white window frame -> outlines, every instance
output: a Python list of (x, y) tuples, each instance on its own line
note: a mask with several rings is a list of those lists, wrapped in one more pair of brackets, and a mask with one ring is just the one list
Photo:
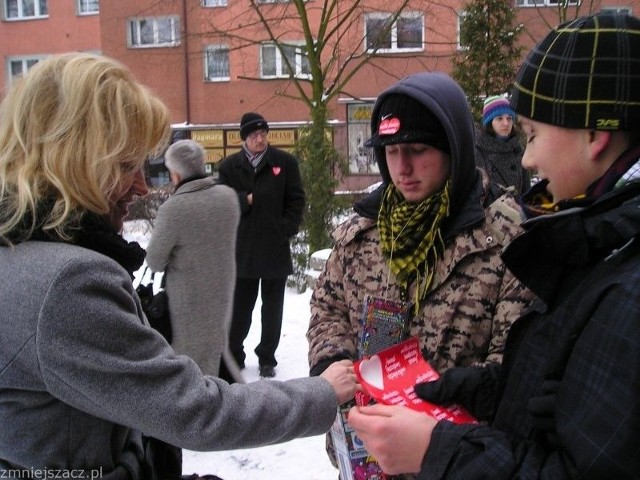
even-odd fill
[[(379, 53), (394, 53), (417, 52), (424, 50), (425, 38), (424, 15), (422, 12), (413, 12), (402, 12), (395, 20), (389, 32), (389, 48), (379, 48), (375, 51)], [(420, 47), (406, 47), (398, 46), (398, 22), (405, 20), (420, 20)], [(364, 45), (366, 50), (370, 52), (375, 49), (369, 48), (370, 43), (368, 39), (369, 35), (368, 27), (370, 20), (382, 21), (389, 20), (395, 15), (392, 13), (374, 12), (365, 14), (364, 21)]]
[[(4, 14), (4, 19), (10, 21), (17, 21), (31, 19), (44, 18), (48, 17), (48, 0), (3, 0)], [(25, 14), (25, 7), (30, 5), (33, 6), (33, 14)]]
[[(287, 69), (287, 64), (283, 59), (280, 49), (274, 42), (264, 42), (260, 48), (260, 70), (261, 78), (269, 79), (270, 78), (290, 78), (290, 74)], [(311, 78), (310, 66), (308, 72), (305, 71), (305, 65), (309, 66), (308, 61), (305, 63), (305, 57), (302, 52), (303, 42), (283, 42), (280, 46), (287, 48), (291, 48), (295, 49), (295, 55), (293, 69), (294, 69), (293, 76), (300, 79)], [(275, 74), (265, 73), (265, 49), (269, 49), (274, 51), (275, 59)]]
[[(8, 80), (8, 84), (12, 83), (19, 77), (24, 74), (37, 63), (47, 57), (46, 55), (31, 55), (29, 56), (12, 56), (7, 58), (6, 63), (6, 69)], [(14, 74), (12, 68), (13, 64), (17, 64), (19, 63), (21, 67), (21, 72)]]
[(99, 13), (100, 9), (100, 0), (77, 0), (77, 11), (78, 15), (94, 15)]
[[(521, 8), (536, 7), (557, 7), (559, 3), (564, 0), (516, 0), (516, 6)], [(573, 6), (580, 5), (581, 1), (579, 0), (568, 0), (567, 6)]]
[[(205, 82), (222, 82), (230, 80), (230, 63), (229, 54), (230, 50), (228, 45), (220, 44), (218, 45), (208, 45), (205, 49), (204, 58), (204, 62)], [(215, 53), (226, 54), (226, 60), (227, 76), (211, 76), (210, 73), (209, 62), (210, 64), (210, 54), (217, 54)]]
[(205, 8), (218, 7), (226, 7), (228, 3), (227, 0), (201, 0), (201, 6)]
[(467, 45), (463, 45), (461, 40), (462, 30), (462, 26), (464, 19), (468, 14), (468, 12), (464, 10), (458, 12), (457, 17), (457, 49), (460, 51), (468, 50), (469, 47)]
[[(128, 19), (128, 24), (129, 48), (153, 48), (174, 47), (180, 45), (179, 20), (179, 16), (156, 16), (154, 17), (137, 17)], [(169, 32), (165, 32), (162, 30), (164, 26), (162, 23), (169, 21)], [(149, 34), (153, 36), (152, 42), (143, 37)], [(162, 36), (168, 33), (168, 40), (164, 40)]]

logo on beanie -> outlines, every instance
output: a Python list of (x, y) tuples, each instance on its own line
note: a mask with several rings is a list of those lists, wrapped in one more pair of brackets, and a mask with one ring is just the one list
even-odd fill
[(620, 127), (620, 121), (617, 119), (602, 119), (602, 118), (596, 120), (596, 129), (603, 130), (618, 130)]
[(400, 121), (396, 116), (391, 118), (383, 118), (380, 123), (378, 133), (380, 135), (391, 135), (397, 133), (400, 129)]

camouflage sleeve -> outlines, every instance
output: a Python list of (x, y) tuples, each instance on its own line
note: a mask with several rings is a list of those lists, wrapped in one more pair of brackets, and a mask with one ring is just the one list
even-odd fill
[(344, 254), (340, 246), (336, 246), (332, 251), (318, 280), (311, 297), (310, 306), (311, 314), (307, 337), (309, 344), (309, 352), (308, 357), (311, 375), (317, 375), (332, 363), (338, 360), (348, 358), (352, 359), (356, 358), (357, 333), (351, 324), (348, 304), (345, 297), (345, 279)]
[[(520, 282), (509, 270), (505, 268), (498, 300), (495, 307), (492, 329), (492, 336), (486, 362), (502, 362), (505, 341), (510, 327), (525, 311), (536, 296)], [(524, 217), (520, 208), (512, 194), (507, 194), (496, 200), (488, 210), (492, 230), (496, 236), (502, 236), (501, 242), (505, 245), (522, 232), (521, 222)]]
[(496, 304), (495, 309), (492, 326), (492, 333), (486, 363), (493, 362), (501, 363), (504, 351), (506, 338), (510, 327), (523, 313), (532, 302), (535, 296), (532, 292), (528, 289), (507, 269), (505, 269), (499, 298)]

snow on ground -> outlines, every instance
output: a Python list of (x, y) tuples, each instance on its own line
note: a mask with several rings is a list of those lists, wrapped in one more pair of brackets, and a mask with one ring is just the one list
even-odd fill
[[(320, 436), (298, 439), (283, 444), (250, 449), (210, 453), (183, 451), (184, 473), (213, 473), (225, 480), (259, 480), (282, 479), (313, 480), (337, 480), (338, 472), (330, 463), (325, 452), (325, 436)], [(287, 289), (283, 319), (283, 331), (280, 345), (276, 354), (278, 362), (275, 380), (284, 380), (308, 375), (307, 349), (308, 345), (305, 335), (309, 318), (309, 303), (310, 291), (298, 295), (294, 290)], [(253, 351), (259, 340), (260, 333), (259, 300), (254, 312), (252, 327), (245, 343), (245, 350), (247, 354), (246, 367), (243, 372), (246, 381), (272, 381), (258, 379), (258, 361)]]
[[(260, 480), (283, 479), (310, 480), (338, 480), (338, 471), (331, 464), (325, 452), (325, 436), (322, 435), (295, 440), (277, 445), (248, 449), (218, 452), (196, 452), (184, 450), (183, 455), (183, 473), (216, 474), (224, 480)], [(278, 362), (275, 381), (308, 376), (308, 368), (307, 355), (308, 343), (305, 336), (309, 319), (309, 309), (310, 289), (301, 295), (288, 288), (285, 295), (282, 335), (280, 344), (276, 355)], [(258, 373), (258, 361), (253, 350), (259, 341), (260, 333), (260, 299), (254, 310), (252, 327), (245, 342), (246, 364), (243, 374), (247, 382), (275, 380), (260, 380)], [(128, 222), (125, 226), (125, 237), (130, 240), (135, 240), (146, 248), (149, 233), (142, 223), (136, 222)]]

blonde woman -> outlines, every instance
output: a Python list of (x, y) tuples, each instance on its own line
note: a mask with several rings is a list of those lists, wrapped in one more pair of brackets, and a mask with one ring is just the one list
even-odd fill
[(143, 262), (144, 252), (136, 243), (127, 243), (119, 234), (129, 204), (135, 196), (147, 194), (142, 169), (146, 158), (164, 149), (169, 133), (169, 118), (165, 106), (138, 83), (124, 66), (110, 59), (89, 54), (66, 54), (43, 60), (9, 90), (0, 108), (0, 287), (0, 474), (49, 469), (107, 479), (180, 478), (180, 465), (168, 472), (154, 458), (152, 436), (172, 445), (197, 450), (218, 450), (269, 444), (327, 431), (334, 419), (337, 405), (353, 396), (355, 381), (350, 362), (344, 362), (321, 379), (315, 378), (232, 386), (214, 377), (204, 376), (190, 357), (176, 355), (160, 334), (149, 327), (132, 284), (132, 274)]

